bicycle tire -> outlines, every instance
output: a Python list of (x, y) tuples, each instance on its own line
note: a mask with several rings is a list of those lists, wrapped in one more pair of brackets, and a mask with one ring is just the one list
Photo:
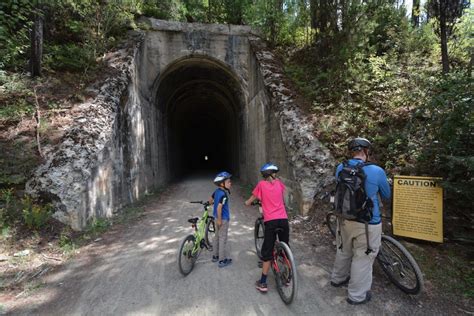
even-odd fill
[(422, 291), (424, 286), (423, 282), (423, 278), (421, 270), (413, 257), (403, 245), (391, 236), (382, 235), (382, 245), (376, 258), (383, 271), (387, 275), (391, 282), (405, 293), (414, 295), (418, 294)]
[(216, 231), (215, 227), (215, 223), (213, 219), (211, 218), (209, 218), (206, 224), (205, 233), (205, 241), (208, 247), (208, 250), (212, 250), (213, 244), (215, 237)]
[(256, 253), (259, 259), (262, 260), (262, 257), (261, 252), (263, 244), (264, 238), (264, 223), (262, 218), (258, 218), (255, 222), (254, 233), (254, 239), (255, 243)]
[(275, 245), (276, 249), (276, 260), (278, 267), (280, 271), (273, 269), (276, 280), (277, 288), (279, 294), (284, 303), (288, 305), (295, 299), (297, 295), (298, 283), (297, 273), (295, 260), (290, 248), (285, 242), (279, 242)]
[(191, 272), (194, 266), (197, 256), (192, 256), (192, 251), (195, 245), (195, 235), (187, 235), (183, 240), (180, 246), (178, 256), (178, 264), (180, 273), (186, 276)]
[(333, 212), (329, 212), (326, 216), (326, 220), (325, 224), (327, 225), (329, 230), (333, 237), (336, 237), (337, 227), (337, 217)]

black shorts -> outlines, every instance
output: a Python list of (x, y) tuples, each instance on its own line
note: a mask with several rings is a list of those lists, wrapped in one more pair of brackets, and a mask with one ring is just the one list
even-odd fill
[(272, 252), (276, 238), (276, 234), (275, 230), (278, 228), (282, 228), (282, 231), (278, 233), (279, 240), (288, 244), (289, 244), (289, 224), (287, 219), (279, 219), (275, 220), (271, 220), (265, 223), (264, 241), (262, 247), (261, 253), (263, 261), (271, 261), (273, 256)]

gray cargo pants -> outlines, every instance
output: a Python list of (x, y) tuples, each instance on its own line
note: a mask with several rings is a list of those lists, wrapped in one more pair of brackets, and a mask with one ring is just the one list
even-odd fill
[[(341, 283), (350, 276), (348, 288), (348, 297), (353, 301), (360, 302), (366, 298), (366, 292), (371, 289), (372, 279), (372, 269), (374, 261), (381, 245), (382, 224), (372, 225), (368, 225), (370, 248), (374, 251), (367, 255), (366, 253), (367, 247), (367, 242), (365, 228), (365, 224), (353, 221), (343, 220), (338, 227), (337, 240), (336, 244), (337, 252), (331, 277), (331, 281), (335, 283)], [(340, 248), (342, 241), (342, 250)]]
[(213, 247), (213, 255), (219, 257), (219, 260), (223, 260), (227, 257), (228, 253), (227, 240), (228, 235), (229, 221), (227, 220), (222, 220), (222, 225), (219, 229), (217, 226), (217, 219), (215, 224), (216, 230), (216, 236)]

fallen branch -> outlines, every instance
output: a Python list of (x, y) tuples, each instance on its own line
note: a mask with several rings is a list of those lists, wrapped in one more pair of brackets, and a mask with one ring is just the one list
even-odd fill
[(40, 141), (40, 130), (41, 116), (39, 103), (37, 94), (36, 89), (36, 87), (33, 88), (35, 98), (36, 108), (35, 121), (36, 119), (36, 139), (38, 150), (38, 152), (41, 158), (44, 158), (44, 156), (42, 152)]
[(58, 261), (62, 262), (63, 260), (60, 258), (50, 257), (46, 255), (42, 254), (42, 257), (46, 259)]

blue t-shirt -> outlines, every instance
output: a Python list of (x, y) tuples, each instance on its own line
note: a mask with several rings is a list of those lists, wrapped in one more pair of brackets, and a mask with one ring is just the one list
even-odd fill
[(222, 204), (222, 219), (225, 220), (230, 220), (229, 201), (228, 195), (227, 194), (223, 189), (219, 188), (213, 193), (214, 203), (214, 208), (213, 215), (217, 220), (217, 208), (219, 204)]
[[(377, 193), (380, 193), (381, 197), (385, 199), (389, 199), (391, 195), (391, 190), (387, 180), (386, 172), (380, 167), (376, 165), (372, 164), (363, 167), (363, 171), (364, 171), (366, 175), (365, 186), (365, 190), (368, 197), (372, 200), (374, 205), (373, 210), (373, 217), (369, 224), (377, 224), (381, 222), (381, 217), (379, 205), (379, 201)], [(348, 161), (349, 165), (354, 166), (358, 164), (363, 163), (363, 161), (359, 159), (351, 159)], [(342, 163), (337, 166), (336, 172), (336, 182), (339, 174), (343, 167)]]

